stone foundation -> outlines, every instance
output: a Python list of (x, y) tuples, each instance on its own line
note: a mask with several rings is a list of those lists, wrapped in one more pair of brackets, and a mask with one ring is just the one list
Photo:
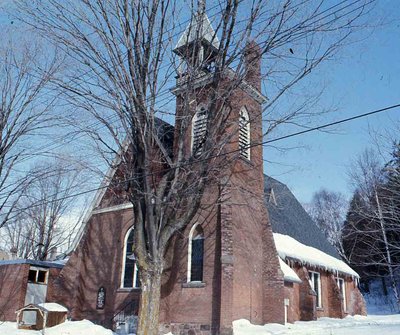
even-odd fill
[(166, 334), (170, 332), (175, 335), (211, 335), (212, 333), (210, 324), (187, 323), (172, 323), (168, 324), (162, 324), (160, 325), (159, 334), (161, 335)]

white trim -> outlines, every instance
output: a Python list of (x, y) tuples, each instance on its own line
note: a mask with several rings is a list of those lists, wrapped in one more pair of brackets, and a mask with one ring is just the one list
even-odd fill
[[(347, 311), (346, 296), (346, 289), (345, 287), (346, 283), (344, 279), (342, 278), (337, 277), (336, 279), (339, 290), (339, 291), (342, 295), (343, 301), (343, 309), (345, 313)], [(343, 292), (341, 292), (341, 288), (340, 283), (341, 281), (342, 283)]]
[[(202, 227), (201, 226), (199, 223), (195, 223), (190, 230), (188, 238), (189, 238), (188, 243), (188, 259), (187, 278), (187, 283), (188, 283), (199, 282), (197, 281), (192, 281), (191, 278), (191, 270), (192, 252), (192, 245), (193, 235), (197, 227), (198, 226)], [(204, 235), (203, 238), (204, 240)]]
[(123, 257), (121, 273), (120, 288), (124, 289), (129, 288), (138, 288), (140, 287), (136, 286), (136, 281), (137, 279), (138, 269), (135, 261), (134, 273), (133, 282), (133, 286), (131, 287), (126, 287), (124, 286), (125, 268), (126, 262), (127, 242), (128, 238), (131, 232), (134, 228), (135, 227), (130, 227), (132, 228), (129, 228), (125, 236), (124, 240)]
[(316, 303), (317, 303), (316, 307), (318, 308), (322, 308), (322, 292), (321, 277), (320, 273), (315, 271), (309, 271), (309, 274), (312, 274), (310, 280), (310, 284), (312, 289), (314, 290), (314, 274), (318, 275), (317, 276), (317, 278), (318, 292), (314, 292), (317, 294), (317, 299)]
[(133, 207), (132, 203), (124, 203), (124, 204), (112, 206), (95, 210), (92, 211), (91, 215), (99, 214), (116, 211), (133, 208)]
[[(255, 88), (243, 79), (239, 83), (238, 87), (248, 94), (259, 103), (262, 104), (269, 100), (268, 98)], [(213, 73), (201, 73), (195, 81), (191, 83), (193, 89), (204, 86), (212, 81), (213, 77)], [(170, 92), (175, 95), (179, 95), (186, 87), (185, 85), (186, 81), (183, 77), (180, 83), (178, 78), (178, 85), (170, 89)], [(236, 73), (231, 69), (227, 69), (227, 75), (229, 79), (235, 78)]]
[(81, 239), (84, 233), (86, 225), (93, 214), (93, 212), (99, 205), (103, 197), (109, 186), (114, 175), (117, 170), (122, 159), (121, 158), (128, 148), (129, 144), (129, 140), (126, 138), (122, 144), (122, 148), (119, 149), (117, 154), (107, 172), (100, 186), (91, 202), (91, 203), (83, 217), (82, 222), (78, 231), (69, 249), (64, 253), (67, 255), (74, 251)]

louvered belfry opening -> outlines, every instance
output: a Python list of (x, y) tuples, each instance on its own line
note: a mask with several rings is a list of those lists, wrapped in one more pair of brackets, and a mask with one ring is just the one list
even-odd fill
[(248, 160), (250, 160), (250, 128), (249, 117), (247, 112), (246, 109), (242, 108), (240, 112), (239, 121), (239, 143), (240, 155), (244, 158)]
[(193, 131), (193, 136), (192, 149), (193, 155), (197, 157), (197, 156), (201, 155), (207, 131), (208, 115), (208, 111), (205, 107), (201, 107), (195, 115), (193, 119), (193, 125), (192, 123)]

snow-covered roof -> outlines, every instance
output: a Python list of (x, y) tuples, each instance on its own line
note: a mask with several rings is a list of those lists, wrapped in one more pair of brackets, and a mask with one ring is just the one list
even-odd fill
[[(304, 244), (318, 249), (336, 258), (341, 258), (336, 250), (327, 240), (324, 234), (304, 209), (294, 195), (286, 185), (270, 176), (264, 175), (265, 206), (267, 207), (269, 220), (272, 227), (273, 232), (291, 236), (298, 241)], [(271, 194), (274, 196), (270, 202)]]
[(277, 233), (274, 233), (274, 239), (279, 256), (283, 259), (289, 258), (297, 261), (303, 264), (323, 269), (324, 270), (332, 272), (337, 272), (354, 277), (359, 278), (359, 275), (344, 262), (325, 253), (315, 248), (307, 246), (299, 242), (290, 236)]
[(210, 21), (205, 12), (203, 15), (194, 17), (193, 21), (189, 23), (189, 24), (175, 46), (174, 50), (178, 49), (189, 44), (194, 41), (198, 38), (200, 38), (205, 41), (212, 46), (217, 49), (219, 48), (219, 41), (214, 30), (211, 25)]
[(18, 313), (19, 311), (26, 310), (32, 310), (39, 309), (46, 312), (56, 312), (61, 313), (68, 312), (68, 309), (65, 307), (57, 303), (42, 303), (38, 304), (29, 304), (18, 310), (15, 312)]
[(42, 304), (38, 304), (37, 306), (49, 312), (68, 312), (68, 309), (65, 307), (57, 303), (40, 303)]
[(287, 265), (280, 257), (279, 259), (280, 267), (284, 275), (284, 280), (288, 282), (290, 282), (301, 283), (302, 281), (297, 275), (294, 270)]

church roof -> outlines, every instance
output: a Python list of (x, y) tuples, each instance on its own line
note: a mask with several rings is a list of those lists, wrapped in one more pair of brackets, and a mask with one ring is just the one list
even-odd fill
[(269, 215), (269, 219), (274, 233), (278, 233), (290, 236), (299, 242), (308, 246), (316, 248), (331, 256), (340, 259), (339, 255), (333, 246), (330, 244), (321, 230), (311, 218), (298, 201), (286, 185), (269, 176), (264, 175), (264, 199)]
[(288, 258), (296, 261), (302, 264), (318, 268), (321, 268), (329, 272), (340, 273), (354, 277), (359, 278), (359, 275), (344, 262), (334, 257), (329, 255), (318, 249), (303, 244), (290, 236), (277, 233), (274, 233), (274, 240), (279, 255), (282, 260)]
[(219, 48), (219, 41), (207, 15), (205, 14), (198, 16), (196, 15), (189, 24), (175, 46), (174, 51), (176, 52), (183, 47), (184, 47), (195, 41), (198, 37), (204, 42), (217, 49)]

